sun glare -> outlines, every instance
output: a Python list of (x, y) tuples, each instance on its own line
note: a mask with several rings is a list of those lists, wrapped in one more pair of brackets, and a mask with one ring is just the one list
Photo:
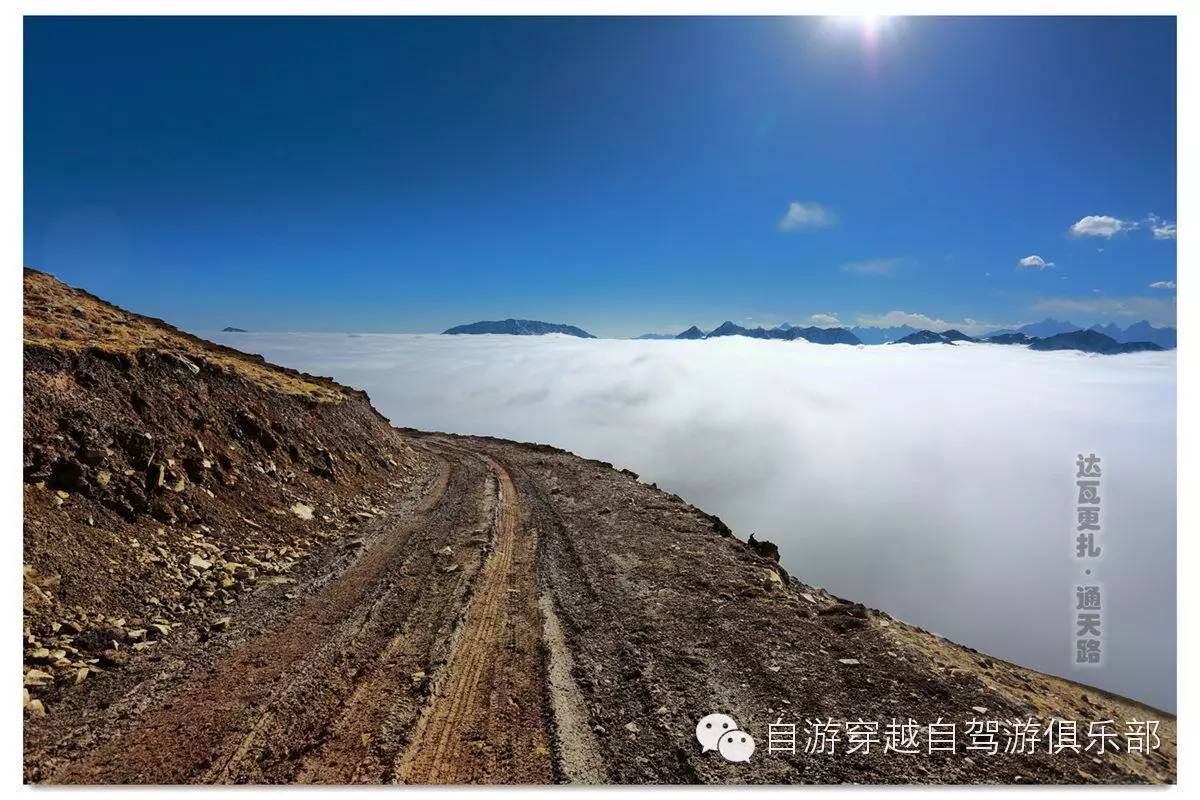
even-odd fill
[(881, 39), (893, 25), (894, 17), (879, 15), (852, 15), (850, 16), (837, 16), (829, 18), (830, 26), (840, 31), (850, 31), (859, 35), (867, 68), (873, 72), (878, 66), (879, 47)]

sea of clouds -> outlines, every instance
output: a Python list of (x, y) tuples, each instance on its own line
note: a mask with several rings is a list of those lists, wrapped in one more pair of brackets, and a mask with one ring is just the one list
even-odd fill
[[(743, 538), (754, 532), (779, 544), (785, 567), (797, 577), (999, 657), (1131, 696), (1166, 710), (1175, 710), (1176, 353), (1097, 356), (989, 345), (852, 347), (730, 338), (707, 341), (582, 340), (566, 337), (234, 333), (210, 336), (226, 344), (367, 390), (376, 406), (397, 425), (549, 443), (630, 469), (723, 519)], [(1105, 661), (1098, 669), (1074, 667), (1074, 587), (1084, 579), (1073, 553), (1076, 454), (1102, 456), (1103, 555), (1096, 572), (1103, 589)]]

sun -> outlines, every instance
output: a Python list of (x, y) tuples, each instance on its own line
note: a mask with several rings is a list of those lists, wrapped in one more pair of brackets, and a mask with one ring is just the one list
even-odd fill
[(873, 72), (878, 67), (879, 53), (881, 42), (895, 25), (895, 17), (882, 15), (852, 15), (828, 17), (828, 27), (840, 32), (857, 34), (860, 39), (864, 58), (868, 69)]
[(861, 32), (865, 40), (876, 40), (880, 34), (890, 26), (894, 18), (887, 15), (848, 15), (846, 16), (836, 16), (831, 18), (837, 27), (845, 29), (855, 29)]

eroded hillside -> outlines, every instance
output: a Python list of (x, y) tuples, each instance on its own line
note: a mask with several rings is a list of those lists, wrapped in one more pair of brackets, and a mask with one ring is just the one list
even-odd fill
[(290, 585), (292, 570), (310, 555), (327, 548), (353, 546), (357, 530), (394, 494), (426, 476), (429, 462), (372, 409), (364, 395), (328, 380), (264, 365), (262, 360), (198, 340), (156, 321), (130, 314), (36, 271), (27, 271), (25, 281), (24, 445), (26, 686), (44, 705), (70, 685), (86, 682), (188, 628), (220, 630), (241, 596), (257, 587)]

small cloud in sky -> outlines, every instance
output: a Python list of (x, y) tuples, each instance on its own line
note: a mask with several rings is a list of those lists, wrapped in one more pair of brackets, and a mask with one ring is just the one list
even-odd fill
[(1045, 261), (1040, 255), (1030, 255), (1018, 260), (1018, 267), (1021, 269), (1030, 269), (1043, 270), (1054, 266), (1054, 262)]
[(800, 202), (794, 201), (789, 204), (788, 209), (778, 223), (779, 230), (785, 232), (791, 232), (829, 227), (837, 223), (837, 219), (833, 212), (816, 202)]
[(1090, 236), (1109, 238), (1119, 233), (1139, 227), (1137, 222), (1128, 221), (1105, 215), (1090, 215), (1082, 218), (1071, 226), (1070, 233), (1075, 237)]
[[(1154, 239), (1161, 240), (1175, 240), (1177, 235), (1176, 222), (1166, 220), (1151, 212), (1142, 221), (1126, 220), (1106, 215), (1093, 215), (1085, 216), (1071, 226), (1070, 233), (1075, 237), (1094, 236), (1109, 239), (1120, 233), (1145, 227), (1151, 231)], [(1103, 252), (1102, 248), (1097, 252)]]
[(842, 324), (834, 311), (827, 313), (816, 313), (811, 315), (808, 320), (811, 325), (820, 326), (839, 326)]
[(903, 262), (902, 258), (886, 258), (855, 261), (842, 264), (841, 269), (845, 272), (866, 275), (892, 275)]
[(1149, 286), (1149, 288), (1168, 290), (1172, 290), (1176, 289), (1176, 284), (1174, 281), (1166, 280), (1153, 282)]
[(1164, 220), (1155, 214), (1147, 214), (1146, 223), (1150, 228), (1155, 239), (1162, 240), (1172, 240), (1176, 239), (1177, 233), (1176, 223)]

